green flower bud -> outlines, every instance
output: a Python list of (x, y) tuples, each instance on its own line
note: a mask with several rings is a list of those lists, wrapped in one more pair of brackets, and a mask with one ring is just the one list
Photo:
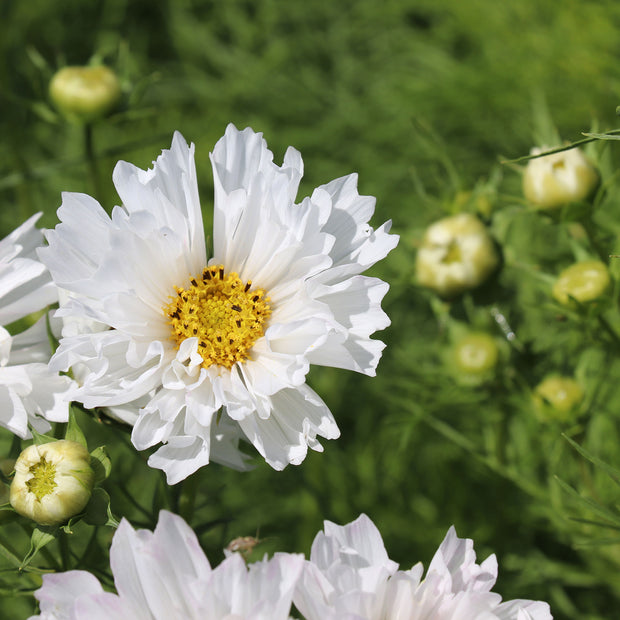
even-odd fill
[(110, 69), (104, 66), (96, 66), (94, 67), (66, 67), (58, 71), (53, 77), (50, 83), (49, 90), (51, 99), (60, 111), (71, 120), (81, 123), (88, 123), (104, 117), (114, 109), (118, 103), (121, 95), (120, 83), (115, 73)]
[(499, 350), (496, 339), (484, 332), (471, 332), (458, 339), (450, 350), (448, 361), (459, 383), (466, 385), (478, 385), (493, 378), (499, 358)]
[(476, 287), (483, 283), (495, 269), (500, 261), (493, 242), (486, 228), (478, 218), (468, 213), (464, 213), (439, 220), (427, 229), (417, 256), (416, 265), (416, 276), (419, 283), (434, 290), (441, 296), (449, 298)]
[(534, 406), (536, 415), (541, 421), (556, 420), (564, 422), (568, 422), (576, 418), (579, 412), (579, 408), (584, 398), (584, 390), (573, 378), (553, 375), (544, 379), (535, 389), (533, 395)]
[(61, 440), (41, 445), (31, 445), (22, 452), (15, 463), (15, 475), (10, 488), (10, 503), (18, 513), (42, 525), (56, 525), (64, 522), (84, 509), (90, 498), (94, 482), (94, 473), (90, 463), (90, 456), (86, 448), (77, 442)]
[(591, 302), (601, 297), (609, 287), (611, 280), (607, 266), (601, 261), (589, 260), (573, 264), (561, 272), (552, 289), (552, 295), (561, 305), (571, 305), (575, 299), (581, 303)]
[[(551, 209), (558, 208), (568, 203), (580, 201), (587, 199), (598, 185), (599, 177), (597, 170), (589, 162), (581, 150), (576, 148), (529, 160), (523, 175), (523, 192), (528, 201), (540, 209)], [(531, 154), (535, 155), (549, 149), (532, 148)]]

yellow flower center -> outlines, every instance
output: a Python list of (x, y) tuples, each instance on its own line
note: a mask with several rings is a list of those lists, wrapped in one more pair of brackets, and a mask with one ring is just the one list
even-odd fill
[(40, 501), (45, 496), (53, 492), (57, 485), (55, 480), (56, 470), (54, 463), (46, 461), (45, 456), (42, 456), (39, 462), (33, 465), (29, 468), (29, 472), (34, 475), (25, 483), (29, 491), (35, 494), (36, 498)]
[(203, 359), (202, 366), (206, 368), (214, 364), (230, 368), (237, 362), (242, 362), (246, 360), (253, 345), (264, 333), (265, 323), (271, 313), (269, 298), (265, 296), (265, 290), (259, 289), (251, 290), (252, 282), (243, 283), (237, 273), (225, 274), (223, 265), (204, 268), (202, 275), (191, 279), (191, 286), (187, 289), (175, 287), (177, 295), (164, 309), (172, 329), (172, 338), (179, 346), (186, 338), (198, 337), (198, 350)]
[(462, 254), (460, 246), (457, 241), (453, 240), (448, 244), (447, 250), (445, 254), (441, 260), (442, 263), (447, 264), (451, 264), (462, 261)]

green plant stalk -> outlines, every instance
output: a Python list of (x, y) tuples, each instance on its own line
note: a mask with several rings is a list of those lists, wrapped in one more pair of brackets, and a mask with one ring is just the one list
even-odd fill
[(93, 128), (93, 123), (88, 123), (84, 125), (84, 151), (89, 173), (89, 175), (94, 197), (101, 203), (103, 202), (103, 191), (100, 179), (97, 160), (94, 147)]

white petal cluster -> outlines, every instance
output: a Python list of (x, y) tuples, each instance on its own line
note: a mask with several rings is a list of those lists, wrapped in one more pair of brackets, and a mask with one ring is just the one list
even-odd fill
[(0, 242), (0, 425), (22, 438), (30, 438), (29, 423), (41, 433), (50, 429), (49, 421), (65, 422), (68, 418), (68, 401), (65, 397), (72, 384), (69, 378), (48, 369), (47, 363), (51, 355), (45, 315), (31, 327), (12, 336), (6, 327), (31, 314), (40, 311), (58, 300), (58, 293), (45, 266), (37, 258), (35, 250), (43, 244), (43, 234), (34, 226), (41, 213), (30, 218)]
[(491, 592), (497, 576), (497, 562), (493, 554), (478, 566), (472, 540), (458, 538), (452, 526), (432, 560), (423, 580), (423, 566), (419, 563), (407, 571), (398, 570), (398, 565), (388, 558), (380, 533), (369, 518), (362, 514), (357, 520), (342, 527), (326, 520), (324, 530), (318, 534), (312, 546), (310, 561), (305, 561), (305, 567), (294, 597), (294, 603), (307, 620), (548, 620), (552, 618), (548, 605), (542, 601), (516, 600), (501, 603), (501, 595)]
[(234, 554), (212, 569), (194, 533), (183, 519), (162, 510), (155, 531), (134, 530), (124, 518), (114, 536), (110, 552), (110, 561), (117, 593), (105, 592), (97, 578), (88, 572), (77, 570), (43, 576), (43, 585), (35, 594), (40, 603), (40, 614), (29, 619), (52, 620), (66, 619), (83, 620), (168, 620), (180, 618), (193, 620), (288, 620), (294, 588), (303, 567), (303, 555), (277, 554), (271, 559), (246, 565), (240, 554)]
[[(395, 247), (399, 237), (388, 234), (389, 221), (375, 231), (367, 224), (374, 211), (374, 198), (358, 195), (356, 175), (340, 178), (316, 189), (310, 197), (294, 203), (303, 169), (300, 153), (289, 147), (282, 166), (277, 166), (261, 135), (248, 128), (240, 132), (231, 124), (211, 155), (215, 186), (213, 256), (207, 257), (194, 161), (194, 149), (176, 132), (170, 150), (163, 152), (151, 169), (144, 171), (122, 161), (115, 167), (114, 182), (123, 204), (108, 215), (94, 199), (82, 194), (65, 194), (58, 215), (61, 223), (46, 235), (50, 246), (39, 252), (57, 284), (74, 296), (59, 312), (60, 317), (99, 322), (112, 329), (64, 336), (50, 367), (62, 371), (78, 365), (85, 370), (76, 399), (90, 407), (107, 407), (134, 425), (131, 441), (140, 450), (163, 444), (149, 459), (149, 465), (165, 470), (169, 483), (176, 483), (213, 459), (242, 469), (246, 459), (237, 448), (240, 437), (252, 443), (269, 464), (277, 469), (304, 461), (308, 449), (323, 450), (317, 437), (336, 438), (340, 432), (325, 402), (304, 382), (311, 364), (334, 366), (374, 375), (384, 344), (369, 337), (390, 323), (380, 304), (389, 286), (379, 279), (360, 275)], [(184, 287), (208, 265), (221, 265), (268, 293), (272, 310), (264, 334), (253, 344), (249, 357), (229, 368), (215, 364), (204, 368), (197, 338), (188, 337), (178, 345), (171, 336), (169, 318), (164, 311), (177, 287)]]
[(313, 543), (310, 561), (304, 561), (302, 555), (281, 553), (247, 566), (239, 553), (232, 554), (212, 570), (191, 528), (179, 517), (162, 510), (155, 532), (135, 530), (124, 519), (114, 536), (110, 553), (110, 561), (117, 593), (104, 592), (98, 580), (88, 572), (80, 571), (43, 575), (43, 586), (34, 594), (40, 603), (40, 614), (29, 620), (104, 620), (110, 618), (121, 620), (168, 620), (172, 618), (223, 620), (288, 620), (292, 601), (307, 620), (552, 620), (547, 603), (527, 600), (501, 601), (501, 596), (491, 591), (497, 576), (497, 563), (493, 555), (478, 566), (471, 540), (458, 538), (452, 527), (431, 562), (425, 578), (422, 565), (418, 564), (408, 571), (399, 571), (397, 564), (389, 559), (378, 530), (366, 515), (342, 527), (326, 521), (324, 532), (320, 532)]

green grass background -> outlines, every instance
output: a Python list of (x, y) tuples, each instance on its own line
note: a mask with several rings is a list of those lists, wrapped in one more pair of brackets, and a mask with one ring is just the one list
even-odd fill
[[(617, 127), (615, 108), (620, 102), (620, 5), (610, 1), (385, 0), (330, 1), (82, 0), (21, 2), (4, 0), (0, 5), (0, 226), (2, 237), (35, 211), (44, 211), (43, 225), (53, 226), (62, 191), (95, 192), (84, 158), (82, 129), (63, 122), (48, 101), (47, 85), (58, 67), (100, 60), (117, 71), (123, 84), (123, 108), (93, 129), (101, 189), (96, 197), (108, 208), (118, 202), (110, 177), (118, 158), (146, 167), (170, 142), (174, 129), (195, 143), (202, 205), (209, 228), (213, 189), (208, 154), (229, 122), (263, 131), (278, 163), (289, 144), (301, 150), (306, 168), (300, 198), (331, 179), (357, 171), (361, 193), (378, 197), (374, 226), (392, 218), (401, 245), (371, 272), (392, 284), (384, 305), (393, 325), (379, 336), (389, 344), (374, 379), (334, 369), (313, 369), (308, 381), (331, 408), (342, 430), (342, 439), (326, 443), (324, 454), (311, 453), (303, 464), (277, 473), (258, 460), (252, 472), (240, 474), (212, 464), (184, 485), (170, 489), (129, 444), (127, 434), (80, 416), (91, 447), (105, 443), (113, 459), (113, 473), (105, 486), (112, 498), (112, 511), (142, 527), (153, 527), (161, 506), (183, 513), (197, 530), (213, 565), (220, 561), (222, 547), (237, 535), (257, 535), (264, 541), (257, 551), (308, 551), (325, 518), (344, 524), (365, 511), (381, 529), (389, 554), (406, 569), (419, 560), (427, 564), (451, 523), (460, 535), (474, 539), (480, 560), (495, 551), (501, 568), (497, 590), (505, 597), (549, 600), (556, 618), (613, 619), (620, 602), (620, 557), (618, 544), (605, 529), (570, 520), (577, 516), (595, 519), (555, 481), (556, 475), (611, 511), (618, 500), (618, 489), (604, 472), (576, 453), (561, 436), (562, 425), (543, 426), (533, 417), (529, 391), (548, 371), (580, 372), (590, 401), (589, 416), (569, 433), (606, 462), (619, 466), (619, 403), (615, 343), (606, 341), (592, 318), (554, 322), (558, 310), (540, 304), (542, 288), (531, 271), (514, 267), (519, 262), (547, 271), (569, 263), (572, 244), (559, 226), (524, 209), (518, 172), (498, 159), (523, 156), (540, 137), (545, 108), (563, 139), (578, 139), (584, 129)], [(415, 247), (428, 223), (482, 197), (492, 206), (495, 238), (508, 249), (505, 269), (485, 290), (450, 308), (451, 317), (496, 331), (487, 310), (497, 303), (524, 343), (524, 352), (512, 352), (499, 379), (485, 388), (464, 388), (447, 372), (442, 360), (448, 339), (432, 295), (414, 285)], [(35, 608), (30, 592), (37, 587), (37, 575), (21, 575), (0, 557), (1, 618), (26, 618)], [(71, 541), (70, 566), (105, 567), (111, 531), (101, 528), (89, 545), (91, 529), (79, 523)], [(618, 251), (615, 234), (619, 203), (610, 191), (600, 223), (602, 244), (609, 255)], [(0, 532), (19, 556), (28, 550), (28, 527), (10, 521)], [(597, 150), (613, 179), (614, 146)], [(34, 564), (48, 566), (60, 551), (53, 546)], [(0, 437), (7, 455), (12, 439), (4, 432)]]

